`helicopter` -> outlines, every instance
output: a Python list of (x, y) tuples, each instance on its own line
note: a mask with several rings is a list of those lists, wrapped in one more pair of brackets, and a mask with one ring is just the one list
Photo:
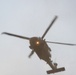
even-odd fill
[(50, 24), (45, 31), (41, 37), (27, 37), (23, 36), (10, 33), (6, 32), (2, 32), (2, 34), (4, 34), (16, 37), (23, 39), (28, 40), (30, 45), (29, 47), (31, 50), (31, 52), (28, 57), (30, 58), (34, 53), (35, 52), (39, 58), (43, 60), (50, 66), (52, 70), (45, 71), (47, 72), (47, 74), (55, 73), (63, 71), (65, 71), (65, 67), (58, 68), (57, 66), (58, 64), (57, 63), (53, 63), (53, 61), (51, 59), (51, 55), (50, 51), (51, 53), (51, 48), (49, 47), (47, 43), (51, 43), (56, 44), (66, 45), (75, 46), (76, 44), (66, 43), (57, 42), (47, 41), (44, 39), (45, 36), (49, 30), (53, 25), (53, 24), (56, 20), (58, 17), (59, 16), (55, 16), (51, 23)]

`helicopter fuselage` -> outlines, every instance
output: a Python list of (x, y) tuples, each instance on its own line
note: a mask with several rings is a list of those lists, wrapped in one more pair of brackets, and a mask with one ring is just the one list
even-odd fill
[(45, 43), (45, 39), (44, 41), (43, 39), (39, 37), (40, 38), (36, 37), (32, 37), (30, 40), (30, 47), (35, 53), (36, 51), (36, 53), (40, 59), (44, 59), (43, 60), (47, 61), (47, 58), (48, 60), (51, 56), (50, 52), (51, 50), (48, 46), (46, 42)]

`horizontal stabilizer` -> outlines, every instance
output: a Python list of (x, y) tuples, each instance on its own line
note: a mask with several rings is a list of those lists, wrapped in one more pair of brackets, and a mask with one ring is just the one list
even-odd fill
[(47, 74), (55, 73), (63, 71), (65, 71), (65, 68), (63, 66), (62, 68), (58, 68), (54, 70), (51, 70), (47, 71)]

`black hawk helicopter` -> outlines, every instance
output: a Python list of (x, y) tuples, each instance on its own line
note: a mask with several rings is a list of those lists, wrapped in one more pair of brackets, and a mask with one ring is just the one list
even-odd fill
[(52, 26), (55, 21), (56, 21), (57, 17), (56, 15), (54, 19), (53, 19), (51, 23), (45, 31), (43, 35), (40, 37), (30, 37), (32, 38), (28, 37), (22, 36), (10, 33), (6, 32), (1, 33), (4, 34), (6, 34), (11, 36), (18, 37), (19, 38), (28, 40), (30, 44), (29, 48), (32, 50), (30, 54), (29, 55), (29, 59), (34, 53), (35, 52), (36, 53), (38, 57), (46, 62), (47, 62), (47, 64), (53, 69), (48, 71), (47, 70), (47, 74), (55, 73), (58, 72), (65, 71), (65, 68), (64, 67), (58, 68), (57, 67), (58, 64), (57, 63), (53, 63), (53, 61), (51, 59), (51, 53), (50, 55), (51, 48), (46, 44), (49, 43), (57, 44), (68, 45), (72, 46), (76, 45), (76, 44), (64, 43), (58, 42), (46, 41), (44, 38), (47, 33)]

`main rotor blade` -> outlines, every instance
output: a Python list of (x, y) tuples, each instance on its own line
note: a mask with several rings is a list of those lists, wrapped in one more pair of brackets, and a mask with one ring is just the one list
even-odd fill
[(51, 23), (46, 30), (42, 36), (42, 40), (43, 39), (49, 30), (50, 29), (57, 18), (57, 16), (55, 16), (55, 17), (52, 21)]
[(16, 37), (29, 40), (30, 38), (18, 35), (6, 32), (1, 33), (4, 34)]
[(65, 45), (76, 46), (76, 44), (66, 43), (57, 42), (45, 41), (48, 43), (58, 44)]
[(32, 50), (28, 57), (30, 58), (34, 53), (34, 49), (33, 52)]

